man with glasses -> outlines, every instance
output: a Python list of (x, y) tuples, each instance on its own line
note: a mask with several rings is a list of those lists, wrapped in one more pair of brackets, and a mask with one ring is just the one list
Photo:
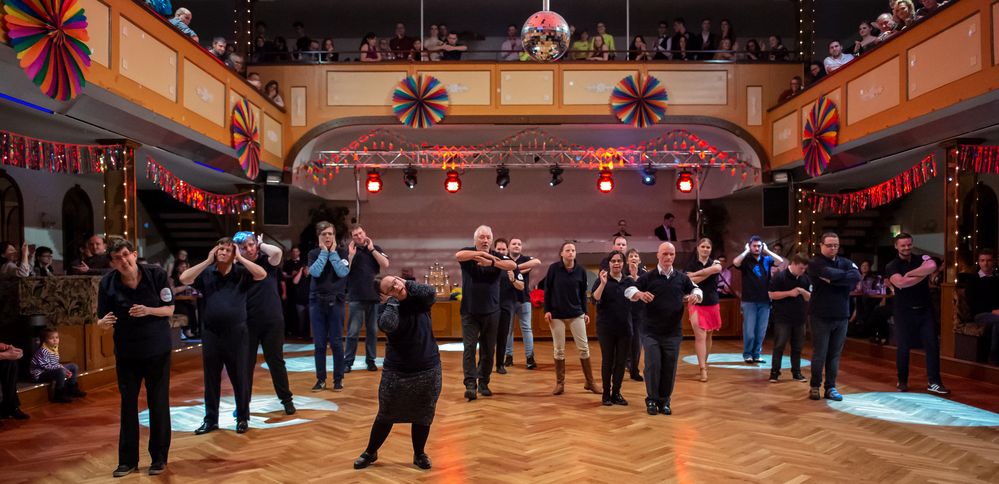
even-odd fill
[(823, 381), (823, 370), (825, 370), (825, 398), (841, 402), (843, 397), (836, 389), (836, 378), (838, 371), (840, 355), (847, 336), (848, 321), (850, 314), (849, 299), (851, 291), (862, 278), (858, 266), (848, 259), (838, 256), (840, 244), (838, 235), (829, 231), (820, 237), (820, 253), (811, 260), (807, 273), (813, 285), (813, 289), (809, 309), (812, 330), (813, 352), (809, 399), (819, 400), (821, 396), (820, 391)]

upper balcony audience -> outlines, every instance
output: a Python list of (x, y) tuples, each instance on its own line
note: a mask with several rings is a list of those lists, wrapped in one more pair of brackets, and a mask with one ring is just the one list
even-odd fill
[(440, 30), (438, 25), (430, 25), (429, 31), (430, 35), (423, 41), (423, 48), (427, 51), (430, 61), (440, 61), (440, 47), (444, 44), (440, 37)]
[(593, 37), (591, 47), (590, 55), (586, 60), (595, 61), (605, 61), (610, 60), (609, 48), (605, 42), (603, 36), (598, 35)]
[(587, 30), (583, 30), (574, 34), (570, 48), (569, 56), (570, 60), (585, 60), (590, 57), (591, 47), (590, 37)]
[(611, 34), (607, 33), (605, 22), (597, 22), (596, 27), (596, 34), (591, 41), (591, 49), (596, 56), (597, 49), (594, 47), (596, 37), (601, 37), (608, 52), (608, 59), (614, 59), (614, 51), (616, 50), (614, 38)]
[(182, 7), (177, 9), (175, 15), (169, 22), (182, 33), (192, 38), (195, 42), (199, 42), (198, 35), (189, 26), (193, 16), (190, 10)]
[(782, 43), (780, 36), (774, 34), (769, 36), (768, 41), (768, 47), (766, 56), (768, 60), (772, 62), (777, 61), (785, 61), (789, 60), (789, 52), (785, 46)]
[(833, 40), (828, 46), (829, 55), (823, 62), (826, 73), (830, 74), (854, 59), (853, 54), (843, 53), (842, 44), (837, 40)]
[(644, 39), (643, 35), (636, 35), (631, 44), (629, 49), (628, 60), (643, 61), (652, 60), (652, 52), (649, 51)]
[(520, 54), (523, 50), (523, 45), (519, 30), (516, 25), (510, 23), (507, 27), (505, 40), (501, 44), (497, 59), (503, 61), (516, 61), (520, 59)]
[(441, 60), (461, 60), (462, 53), (468, 49), (466, 45), (458, 43), (458, 37), (456, 33), (448, 33), (444, 44), (439, 48), (442, 52), (441, 56)]
[(401, 60), (409, 59), (412, 55), (414, 39), (406, 35), (406, 30), (405, 25), (401, 22), (397, 22), (395, 26), (395, 34), (389, 42), (389, 47), (391, 55), (390, 59)]
[(383, 60), (383, 56), (379, 49), (379, 42), (377, 37), (373, 32), (369, 32), (364, 37), (359, 47), (359, 51), (361, 52), (360, 59), (361, 62), (377, 62)]
[[(718, 49), (718, 39), (712, 32), (712, 22), (710, 18), (706, 18), (701, 20), (701, 29), (700, 33), (694, 36), (691, 46), (691, 50), (702, 51), (709, 51)], [(705, 52), (695, 53), (693, 57), (694, 60), (705, 60), (712, 59), (713, 54)]]
[(801, 76), (793, 76), (790, 82), (790, 88), (782, 93), (779, 98), (779, 102), (783, 103), (803, 91), (803, 84)]
[(279, 92), (279, 85), (277, 81), (271, 79), (265, 86), (264, 92), (265, 96), (273, 102), (279, 107), (284, 108), (285, 104)]
[(877, 41), (877, 36), (874, 35), (874, 29), (870, 22), (862, 21), (859, 26), (858, 32), (860, 39), (855, 41), (853, 51), (854, 55), (859, 55), (867, 49), (874, 45)]

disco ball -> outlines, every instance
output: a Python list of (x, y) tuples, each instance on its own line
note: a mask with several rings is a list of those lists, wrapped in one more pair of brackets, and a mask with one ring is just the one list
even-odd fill
[(545, 10), (537, 12), (527, 19), (522, 29), (522, 41), (525, 51), (535, 60), (545, 62), (556, 61), (568, 51), (570, 43), (569, 26), (562, 16), (552, 11)]

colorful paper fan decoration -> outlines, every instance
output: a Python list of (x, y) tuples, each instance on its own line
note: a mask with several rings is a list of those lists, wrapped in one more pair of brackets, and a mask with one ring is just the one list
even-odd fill
[(656, 124), (664, 118), (668, 99), (667, 92), (659, 80), (653, 76), (629, 75), (621, 80), (614, 89), (610, 97), (610, 104), (613, 114), (623, 123), (642, 128)]
[(802, 149), (806, 171), (810, 176), (815, 177), (824, 173), (827, 168), (833, 148), (837, 145), (839, 124), (838, 117), (838, 111), (834, 103), (828, 98), (823, 96), (816, 101), (805, 122), (802, 135)]
[(249, 101), (245, 99), (237, 103), (233, 110), (231, 126), (232, 134), (232, 145), (237, 151), (239, 162), (249, 179), (256, 179), (259, 173), (260, 143), (260, 136), (255, 116), (251, 108)]
[(441, 121), (444, 117), (449, 107), (449, 97), (445, 87), (438, 79), (428, 75), (419, 75), (417, 76), (409, 76), (402, 80), (396, 88), (393, 95), (393, 110), (396, 117), (404, 124), (413, 128), (427, 128)]
[(85, 86), (90, 64), (91, 49), (85, 44), (89, 39), (86, 17), (77, 0), (4, 0), (4, 22), (8, 37), (26, 74), (48, 96), (54, 99), (64, 101), (75, 98)]

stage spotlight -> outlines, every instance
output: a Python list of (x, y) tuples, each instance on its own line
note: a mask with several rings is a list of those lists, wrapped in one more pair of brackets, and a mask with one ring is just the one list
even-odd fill
[(403, 180), (407, 187), (411, 189), (414, 188), (417, 183), (417, 170), (411, 166), (406, 168), (403, 172)]
[(560, 184), (563, 180), (561, 176), (565, 171), (557, 165), (549, 169), (551, 175), (550, 186), (554, 187)]
[(692, 174), (685, 171), (678, 174), (676, 182), (676, 189), (682, 193), (690, 193), (694, 188), (694, 180)]
[(366, 188), (369, 193), (377, 193), (381, 191), (383, 184), (379, 173), (376, 169), (372, 169), (368, 171), (366, 184)]
[(454, 193), (458, 192), (461, 188), (461, 180), (457, 171), (449, 170), (445, 181), (445, 190), (450, 193)]
[(614, 186), (614, 183), (610, 169), (601, 169), (597, 184), (599, 191), (603, 193), (608, 193), (612, 191)]
[(497, 168), (496, 184), (502, 189), (506, 187), (511, 181), (509, 171), (507, 168), (500, 166), (502, 167)]
[(642, 182), (644, 185), (651, 186), (655, 185), (656, 181), (656, 168), (649, 164), (642, 169)]

